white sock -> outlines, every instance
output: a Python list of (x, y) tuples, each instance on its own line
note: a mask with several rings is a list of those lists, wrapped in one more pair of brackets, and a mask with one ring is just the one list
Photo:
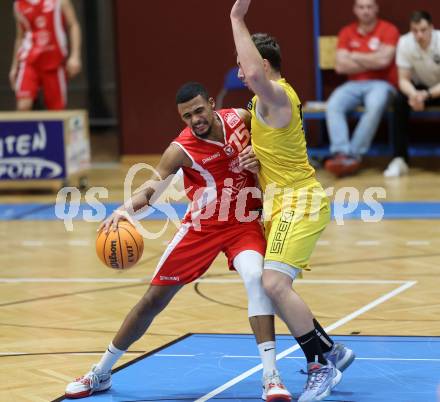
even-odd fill
[(263, 367), (263, 376), (269, 373), (273, 373), (274, 370), (276, 370), (276, 356), (275, 341), (269, 341), (262, 343), (258, 344), (258, 347)]
[(125, 352), (125, 351), (120, 350), (113, 345), (111, 342), (106, 351), (102, 357), (100, 362), (97, 365), (97, 369), (102, 373), (110, 372), (113, 366)]

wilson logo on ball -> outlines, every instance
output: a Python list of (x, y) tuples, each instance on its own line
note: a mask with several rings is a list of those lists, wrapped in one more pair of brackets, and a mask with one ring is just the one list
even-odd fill
[(114, 268), (118, 269), (119, 268), (119, 264), (118, 257), (116, 252), (117, 248), (117, 242), (116, 240), (112, 240), (111, 243), (111, 252), (109, 256), (109, 259), (111, 267)]
[(114, 269), (126, 269), (131, 267), (138, 262), (142, 255), (144, 247), (143, 238), (135, 228), (133, 225), (126, 221), (118, 222), (117, 230), (110, 230), (107, 234), (103, 231), (99, 232), (96, 242), (96, 249), (99, 259), (108, 267)]

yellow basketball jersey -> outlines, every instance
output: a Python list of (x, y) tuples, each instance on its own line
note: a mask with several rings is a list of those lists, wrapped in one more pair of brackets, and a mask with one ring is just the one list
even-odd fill
[(291, 103), (292, 114), (292, 118), (288, 126), (284, 128), (274, 128), (270, 127), (263, 122), (261, 117), (257, 117), (256, 105), (258, 101), (257, 95), (253, 98), (251, 112), (252, 116), (251, 131), (253, 148), (255, 153), (261, 164), (259, 179), (262, 190), (265, 191), (267, 186), (272, 183), (279, 188), (289, 188), (296, 190), (317, 182), (314, 169), (309, 163), (306, 148), (306, 144), (302, 121), (301, 103), (294, 89), (284, 79), (276, 81), (285, 91)]

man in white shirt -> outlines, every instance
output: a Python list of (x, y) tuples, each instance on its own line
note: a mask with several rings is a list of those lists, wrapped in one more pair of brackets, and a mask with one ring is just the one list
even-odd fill
[(435, 105), (440, 105), (440, 30), (434, 30), (431, 15), (425, 11), (415, 11), (412, 16), (410, 22), (410, 32), (400, 38), (397, 46), (396, 59), (398, 69), (400, 94), (396, 97), (394, 108), (394, 124), (392, 132), (392, 141), (394, 155), (393, 159), (383, 174), (388, 177), (394, 177), (406, 174), (408, 170), (408, 154), (409, 118), (411, 110), (422, 111), (428, 106)]

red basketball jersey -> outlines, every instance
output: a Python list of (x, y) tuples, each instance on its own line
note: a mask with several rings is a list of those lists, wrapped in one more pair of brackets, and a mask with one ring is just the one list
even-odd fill
[[(189, 127), (185, 128), (173, 142), (182, 148), (192, 161), (192, 168), (183, 167), (185, 189), (191, 203), (185, 216), (183, 222), (190, 222), (202, 225), (218, 222), (240, 222), (251, 220), (249, 212), (261, 208), (261, 201), (255, 176), (250, 172), (239, 167), (238, 155), (250, 142), (250, 134), (243, 121), (234, 109), (225, 109), (216, 112), (223, 123), (224, 143), (218, 142), (197, 137)], [(255, 212), (251, 216), (256, 216)]]
[(38, 63), (39, 67), (45, 69), (55, 69), (63, 62), (67, 54), (67, 41), (64, 20), (61, 7), (61, 0), (16, 0), (14, 5), (16, 13), (24, 33), (24, 39), (18, 53), (19, 60), (33, 64)]

